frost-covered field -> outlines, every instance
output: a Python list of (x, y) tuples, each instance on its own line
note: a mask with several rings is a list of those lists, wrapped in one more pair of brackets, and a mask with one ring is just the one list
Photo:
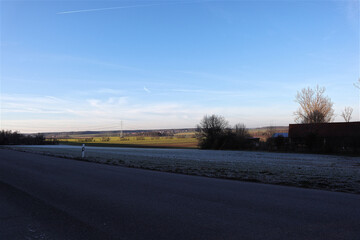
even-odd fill
[[(222, 151), (187, 149), (167, 149), (131, 148), (90, 147), (86, 147), (86, 159), (87, 161), (157, 170), (162, 171), (204, 176), (225, 178), (268, 183), (297, 186), (355, 193), (360, 193), (360, 157), (355, 157), (320, 155), (306, 154), (282, 153), (257, 152), (243, 151)], [(63, 157), (77, 158), (81, 158), (81, 147), (77, 146), (55, 145), (57, 146), (22, 146), (10, 147), (19, 150)]]

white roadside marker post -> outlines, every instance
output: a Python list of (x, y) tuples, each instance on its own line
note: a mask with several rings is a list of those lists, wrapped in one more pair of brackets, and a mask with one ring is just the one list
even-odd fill
[(86, 157), (85, 156), (85, 144), (83, 144), (82, 147), (82, 158)]

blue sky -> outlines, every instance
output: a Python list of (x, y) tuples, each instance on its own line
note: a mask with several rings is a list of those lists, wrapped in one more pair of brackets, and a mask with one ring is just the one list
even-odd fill
[(286, 1), (185, 1), (1, 1), (1, 128), (29, 132), (120, 129), (121, 120), (125, 129), (142, 129), (194, 127), (205, 114), (221, 114), (232, 124), (243, 123), (248, 127), (256, 127), (294, 123), (294, 113), (299, 105), (294, 101), (296, 92), (305, 87), (325, 86), (327, 94), (335, 104), (336, 121), (342, 121), (340, 115), (345, 106), (353, 107), (353, 121), (359, 121), (359, 91), (353, 85), (360, 76), (359, 43), (359, 1)]

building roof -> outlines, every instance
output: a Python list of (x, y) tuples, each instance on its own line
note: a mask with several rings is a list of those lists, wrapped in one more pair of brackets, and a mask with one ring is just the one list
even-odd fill
[(360, 137), (360, 122), (338, 122), (334, 123), (326, 123), (304, 124), (289, 124), (289, 138), (301, 138), (306, 137), (312, 134), (314, 134), (320, 137)]
[(282, 137), (287, 138), (288, 137), (288, 133), (275, 133), (271, 136), (274, 138), (278, 137)]

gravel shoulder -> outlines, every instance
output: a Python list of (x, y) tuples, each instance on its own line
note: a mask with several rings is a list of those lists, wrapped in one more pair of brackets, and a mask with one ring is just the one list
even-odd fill
[(86, 155), (85, 159), (81, 159), (81, 147), (77, 146), (56, 145), (54, 146), (16, 146), (6, 147), (14, 150), (27, 152), (38, 153), (53, 156), (69, 158), (105, 164), (116, 165), (192, 175), (230, 179), (309, 188), (360, 194), (360, 157), (286, 153), (253, 152), (249, 151), (223, 151), (188, 149), (168, 149), (134, 148), (90, 147), (86, 147)]

